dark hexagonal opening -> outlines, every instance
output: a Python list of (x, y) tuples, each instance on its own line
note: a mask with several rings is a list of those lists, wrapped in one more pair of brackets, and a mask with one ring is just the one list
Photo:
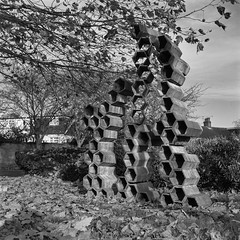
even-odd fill
[(90, 118), (89, 121), (89, 126), (93, 128), (95, 128), (99, 126), (99, 118), (98, 118), (95, 116), (94, 116)]
[(161, 135), (163, 131), (165, 128), (165, 127), (162, 121), (161, 120), (157, 122), (156, 123), (156, 128), (157, 132)]
[(167, 78), (171, 78), (172, 77), (173, 71), (172, 67), (169, 65), (165, 65), (162, 69), (162, 74)]
[(136, 131), (136, 127), (133, 125), (127, 125), (127, 130), (128, 130), (131, 137), (133, 137), (135, 135)]
[[(124, 163), (126, 160), (126, 163), (130, 163), (130, 166), (134, 166), (132, 165), (134, 164), (136, 160), (133, 154), (131, 153), (127, 153), (124, 158)], [(126, 164), (126, 166), (129, 166), (129, 164)]]
[(133, 196), (136, 196), (137, 195), (137, 191), (135, 187), (136, 186), (130, 185), (129, 184), (130, 190)]
[(134, 181), (137, 175), (136, 174), (134, 169), (128, 168), (126, 171), (125, 175), (126, 179), (126, 180), (130, 182), (130, 181)]
[(135, 53), (132, 59), (133, 59), (133, 61), (135, 64), (136, 65), (144, 64), (145, 66), (144, 62), (147, 60), (147, 56), (145, 51), (140, 50), (140, 51), (135, 52)]
[(164, 104), (165, 106), (168, 111), (170, 111), (171, 107), (172, 107), (173, 103), (171, 99), (172, 98), (166, 97), (163, 98)]
[(162, 162), (163, 169), (166, 175), (169, 176), (172, 171), (172, 168), (169, 162)]
[(170, 52), (168, 51), (162, 51), (158, 56), (158, 60), (159, 60), (161, 64), (167, 64), (171, 57), (172, 56)]
[(142, 145), (148, 145), (150, 140), (149, 137), (149, 135), (145, 132), (140, 132), (138, 136), (139, 144)]
[(176, 175), (176, 179), (178, 183), (178, 185), (182, 185), (184, 183), (185, 177), (182, 171), (178, 170), (180, 171), (177, 170), (175, 171)]
[(150, 47), (151, 43), (149, 37), (141, 37), (138, 42), (138, 45), (139, 49), (144, 48), (144, 49), (148, 49)]
[(93, 157), (93, 161), (97, 164), (100, 164), (103, 160), (103, 153), (99, 152), (98, 152), (96, 153), (95, 153)]
[(170, 158), (172, 154), (171, 150), (169, 146), (163, 146), (163, 151), (165, 156), (168, 161), (169, 159)]
[(99, 177), (96, 178), (96, 183), (99, 185), (97, 186), (100, 190), (102, 187), (102, 179)]
[(167, 123), (170, 125), (168, 126), (173, 126), (174, 122), (175, 124), (176, 119), (173, 113), (166, 113), (166, 117)]
[(162, 89), (161, 89), (164, 95), (165, 94), (168, 92), (169, 88), (168, 82), (166, 81), (162, 81), (164, 82), (161, 82)]
[(179, 201), (182, 201), (184, 199), (185, 195), (185, 194), (182, 188), (175, 188), (175, 192)]
[(93, 116), (94, 112), (94, 107), (91, 105), (89, 105), (84, 108), (84, 113), (85, 115), (91, 117), (89, 116)]
[(118, 191), (122, 191), (126, 188), (127, 184), (127, 182), (125, 178), (126, 177), (121, 177), (118, 179), (117, 186)]
[(173, 129), (165, 129), (167, 140), (168, 138), (169, 143), (174, 143), (175, 137), (175, 135), (173, 131), (171, 130)]
[(88, 118), (87, 117), (83, 117), (82, 120), (86, 128), (87, 126), (88, 128)]
[(137, 70), (137, 73), (139, 77), (146, 78), (148, 75), (150, 71), (149, 70), (148, 66), (144, 65), (140, 65)]
[(116, 91), (111, 90), (109, 93), (110, 97), (110, 99), (112, 102), (111, 104), (114, 106), (121, 106), (121, 107), (125, 105), (126, 101), (125, 96), (124, 98), (121, 94), (120, 96)]
[(134, 147), (134, 144), (132, 140), (130, 139), (126, 139), (126, 141), (130, 151), (132, 151)]
[(159, 46), (160, 44), (159, 49), (163, 49), (166, 45), (168, 41), (167, 41), (166, 37), (162, 35), (163, 36), (158, 36), (159, 44)]
[(134, 30), (136, 38), (141, 31), (140, 26), (138, 25), (134, 25)]
[(127, 197), (125, 193), (123, 192), (119, 192), (119, 194), (122, 198), (126, 199)]
[(95, 140), (91, 140), (89, 143), (89, 150), (95, 151), (98, 150), (98, 142)]
[(93, 153), (91, 151), (87, 151), (84, 155), (84, 161), (88, 164), (90, 164), (93, 160)]
[(137, 199), (141, 202), (149, 202), (150, 201), (147, 194), (145, 193), (138, 193)]
[(116, 80), (113, 85), (113, 90), (119, 93), (121, 91), (125, 88), (125, 81), (122, 79), (120, 78)]
[(90, 192), (95, 196), (97, 196), (98, 195), (96, 190), (95, 189), (91, 189)]
[(193, 197), (188, 197), (187, 200), (189, 205), (193, 207), (198, 207), (198, 204), (195, 198)]
[(166, 194), (163, 195), (163, 200), (166, 205), (169, 205), (174, 203), (172, 197), (170, 195)]
[(181, 168), (183, 165), (185, 161), (185, 160), (182, 154), (174, 154), (174, 158), (178, 168)]
[(161, 137), (159, 136), (151, 136), (151, 140), (150, 138), (151, 144), (153, 146), (162, 146), (163, 142)]
[(146, 76), (144, 78), (144, 82), (147, 84), (153, 83), (151, 82), (154, 80), (154, 76), (151, 72), (147, 73), (146, 71)]
[(178, 125), (178, 129), (181, 134), (185, 134), (186, 130), (187, 130), (187, 126), (185, 122), (186, 121), (177, 121)]

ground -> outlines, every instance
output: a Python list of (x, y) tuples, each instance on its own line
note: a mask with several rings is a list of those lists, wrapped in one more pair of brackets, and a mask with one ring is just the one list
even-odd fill
[(147, 240), (156, 239), (171, 239), (175, 240), (187, 239), (192, 240), (196, 239), (203, 240), (211, 239), (216, 240), (240, 240), (240, 194), (235, 193), (223, 194), (213, 192), (208, 192), (211, 196), (213, 203), (208, 209), (181, 208), (178, 206), (173, 206), (166, 208), (161, 207), (159, 203), (138, 203), (116, 198), (107, 199), (103, 198), (94, 199), (94, 198), (89, 199), (75, 184), (51, 177), (45, 178), (37, 176), (24, 175), (26, 176), (12, 178), (8, 177), (0, 177), (0, 240), (24, 240), (29, 239), (36, 240), (85, 240), (104, 239), (113, 240), (117, 239), (122, 240), (143, 239)]

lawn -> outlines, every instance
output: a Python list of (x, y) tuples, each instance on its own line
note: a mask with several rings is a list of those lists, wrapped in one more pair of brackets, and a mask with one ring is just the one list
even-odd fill
[(209, 193), (214, 203), (208, 209), (198, 209), (176, 206), (170, 206), (164, 209), (158, 202), (152, 203), (137, 203), (132, 200), (127, 200), (116, 198), (107, 199), (100, 197), (96, 199), (87, 197), (87, 195), (82, 188), (70, 182), (65, 182), (55, 177), (24, 176), (12, 178), (8, 177), (0, 177), (0, 240), (23, 240), (27, 239), (36, 240), (51, 240), (55, 239), (60, 240), (73, 240), (106, 239), (112, 240), (116, 239), (125, 240), (143, 239), (147, 240), (156, 239), (173, 239), (179, 240), (184, 239), (195, 240), (200, 239), (205, 240), (209, 239), (218, 240), (224, 239), (229, 240), (240, 240), (240, 194), (235, 193), (223, 194), (213, 192)]

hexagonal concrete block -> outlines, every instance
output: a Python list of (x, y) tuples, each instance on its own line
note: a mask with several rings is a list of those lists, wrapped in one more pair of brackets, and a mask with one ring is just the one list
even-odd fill
[(168, 97), (173, 97), (180, 100), (183, 98), (184, 94), (184, 93), (181, 87), (174, 84), (168, 81), (162, 81), (161, 84), (161, 90), (164, 95)]
[(123, 159), (124, 162), (126, 167), (138, 167), (143, 166), (147, 167), (148, 166), (148, 162), (152, 160), (153, 158), (154, 157), (147, 152), (129, 152), (131, 153), (126, 153)]
[(137, 201), (143, 202), (147, 202), (158, 201), (160, 200), (160, 193), (159, 195), (158, 191), (152, 189), (150, 190), (149, 190), (145, 192), (137, 193), (136, 197), (135, 197)]
[(164, 105), (165, 106), (167, 111), (170, 112), (182, 113), (181, 114), (182, 116), (186, 116), (186, 115), (188, 111), (188, 109), (186, 103), (182, 101), (172, 97), (163, 97)]
[(188, 196), (193, 195), (201, 193), (196, 185), (190, 185), (188, 186), (184, 186), (176, 187), (178, 186), (173, 187), (173, 188), (170, 194), (174, 202), (178, 202), (183, 203), (186, 201)]
[(155, 122), (153, 126), (153, 130), (152, 128), (153, 133), (158, 134), (161, 136), (163, 136), (163, 133), (164, 129), (165, 129), (170, 127), (166, 120), (162, 119), (160, 120)]
[(101, 127), (94, 129), (93, 135), (94, 139), (98, 141), (102, 141), (105, 142), (103, 141), (109, 142), (107, 141), (111, 142), (116, 140), (118, 136), (118, 132), (114, 130), (111, 130), (105, 129)]
[(174, 169), (196, 169), (198, 166), (200, 162), (198, 156), (194, 154), (180, 153), (174, 153), (170, 159), (170, 160)]
[(88, 165), (92, 163), (93, 161), (93, 155), (95, 151), (93, 151), (89, 150), (85, 152), (84, 155), (84, 162), (88, 164)]
[(158, 35), (158, 40), (159, 44), (160, 45), (156, 46), (158, 51), (160, 52), (166, 50), (168, 50), (170, 53), (179, 58), (181, 57), (182, 53), (178, 46), (170, 39), (171, 38), (165, 35), (160, 35), (159, 37)]
[(155, 42), (156, 40), (158, 43), (158, 38), (156, 37), (158, 37), (160, 33), (157, 31), (150, 28), (147, 28), (145, 25), (141, 24), (135, 24), (133, 27), (133, 38), (137, 40), (138, 40), (143, 37), (147, 37), (149, 38), (151, 42)]
[(108, 188), (105, 188), (101, 190), (101, 192), (102, 196), (107, 198), (111, 197), (115, 195), (114, 190), (110, 188), (106, 189)]
[(118, 116), (120, 117), (124, 115), (125, 113), (125, 108), (121, 106), (122, 107), (117, 106), (113, 106), (110, 102), (106, 101), (102, 102), (99, 108), (99, 111), (103, 116), (108, 115)]
[(174, 131), (172, 130), (174, 129), (165, 129), (164, 132), (166, 133), (165, 135), (170, 145), (181, 145), (179, 146), (185, 145), (190, 141), (190, 137), (188, 136), (182, 136), (176, 135)]
[(132, 82), (129, 81), (122, 78), (118, 78), (118, 79), (114, 81), (113, 88), (113, 90), (119, 94), (126, 96), (131, 96), (133, 95), (132, 86)]
[(145, 84), (149, 84), (152, 83), (153, 79), (154, 81), (154, 76), (152, 72), (151, 71), (151, 70), (148, 65), (139, 65), (138, 70), (137, 68), (137, 73), (141, 81), (142, 80), (143, 80)]
[(92, 186), (96, 189), (112, 189), (113, 183), (114, 185), (117, 181), (117, 177), (113, 175), (109, 176), (105, 175), (98, 175), (94, 180), (92, 184)]
[(165, 145), (164, 147), (163, 145), (163, 151), (165, 158), (165, 159), (169, 160), (172, 156), (173, 154), (178, 153), (185, 153), (183, 154), (187, 153), (185, 148), (181, 146), (169, 146)]
[(105, 116), (101, 118), (100, 125), (103, 129), (113, 130), (117, 131), (123, 128), (124, 127), (123, 125), (123, 121), (121, 117), (109, 115), (105, 115)]
[(177, 69), (179, 71), (184, 75), (186, 76), (189, 72), (190, 70), (190, 66), (183, 60), (169, 51), (167, 50), (163, 50), (165, 51), (161, 51), (158, 55), (158, 59), (162, 65), (166, 65), (170, 64), (173, 69)]
[(119, 192), (124, 191), (127, 185), (127, 181), (124, 176), (120, 176), (122, 177), (118, 177), (116, 184), (117, 189)]
[(139, 182), (148, 181), (150, 178), (152, 174), (147, 167), (141, 166), (143, 167), (128, 167), (124, 175), (127, 181), (130, 182)]
[(148, 50), (151, 46), (152, 48), (152, 42), (150, 37), (148, 36), (144, 37), (142, 37), (138, 40), (137, 44), (139, 48), (139, 49), (144, 50)]
[(109, 100), (112, 106), (115, 106), (124, 107), (124, 106), (127, 102), (127, 96), (122, 95), (113, 90), (112, 90), (108, 92), (110, 98)]
[(89, 118), (88, 121), (88, 126), (93, 129), (95, 129), (99, 127), (100, 123), (100, 117), (94, 116), (93, 116)]
[(97, 165), (97, 175), (100, 176), (100, 175), (103, 176), (107, 176), (115, 178), (115, 168), (116, 170), (115, 166), (107, 165)]
[(179, 86), (182, 86), (183, 85), (185, 81), (185, 77), (179, 70), (175, 69), (173, 69), (171, 65), (167, 65), (163, 66), (161, 70), (161, 74), (163, 75), (165, 81), (169, 81)]
[(170, 180), (173, 185), (174, 186), (183, 185), (181, 186), (190, 185), (197, 185), (198, 181), (199, 183), (200, 176), (196, 169), (191, 169), (187, 170), (175, 170), (174, 173), (174, 177), (170, 177)]
[(98, 151), (94, 153), (92, 157), (92, 162), (93, 162), (98, 165), (103, 164), (101, 165), (105, 164), (110, 165), (115, 165), (116, 163), (116, 157), (114, 152), (106, 151)]
[(175, 111), (173, 112), (168, 112), (164, 114), (162, 118), (163, 118), (163, 121), (166, 121), (169, 127), (173, 127), (176, 123), (176, 121), (180, 120), (178, 121), (184, 120), (186, 119), (186, 115)]
[(101, 142), (94, 139), (90, 141), (89, 144), (89, 150), (92, 151), (109, 151), (113, 152), (114, 150), (114, 143), (112, 142)]
[(88, 175), (92, 177), (96, 177), (98, 173), (98, 167), (95, 163), (91, 163), (89, 166), (88, 171)]
[(173, 125), (173, 129), (177, 135), (181, 136), (185, 136), (196, 137), (200, 136), (203, 130), (199, 123), (194, 121), (190, 121), (185, 119), (186, 120), (178, 120), (174, 126)]
[(129, 139), (124, 139), (123, 147), (126, 153), (127, 152), (140, 152), (145, 151), (147, 150), (149, 146), (145, 144), (137, 139), (127, 138)]
[(173, 176), (174, 173), (173, 168), (171, 164), (171, 162), (167, 161), (161, 161), (161, 163), (159, 165), (158, 171), (161, 177), (169, 177)]
[(174, 202), (170, 194), (171, 193), (163, 193), (160, 198), (160, 202), (163, 207), (166, 207), (170, 205), (174, 204)]
[(97, 178), (91, 175), (88, 174), (84, 176), (83, 179), (83, 185), (86, 190), (88, 190), (92, 188), (92, 185), (93, 179)]
[(99, 191), (95, 190), (97, 189), (92, 188), (88, 190), (87, 194), (87, 198), (92, 199), (94, 197), (98, 197), (99, 195)]
[(192, 206), (193, 207), (201, 207), (206, 208), (210, 206), (211, 206), (212, 202), (210, 198), (207, 194), (203, 194), (201, 193), (199, 194), (193, 195), (188, 197), (187, 199), (188, 205)]

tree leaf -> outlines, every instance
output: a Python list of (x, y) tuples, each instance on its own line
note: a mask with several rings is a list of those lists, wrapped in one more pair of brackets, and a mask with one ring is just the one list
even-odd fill
[(224, 31), (226, 27), (226, 26), (219, 21), (217, 19), (215, 22), (216, 25), (223, 28)]
[(85, 227), (89, 226), (93, 218), (94, 217), (87, 217), (83, 219), (82, 220), (75, 223), (74, 228), (80, 231), (85, 231), (88, 229)]
[(202, 51), (203, 51), (204, 47), (202, 43), (198, 43), (197, 46), (197, 52)]
[(223, 15), (225, 11), (225, 7), (222, 6), (218, 6), (217, 9), (220, 15)]
[(231, 15), (231, 13), (229, 12), (228, 12), (224, 13), (224, 15), (225, 19), (229, 19)]

